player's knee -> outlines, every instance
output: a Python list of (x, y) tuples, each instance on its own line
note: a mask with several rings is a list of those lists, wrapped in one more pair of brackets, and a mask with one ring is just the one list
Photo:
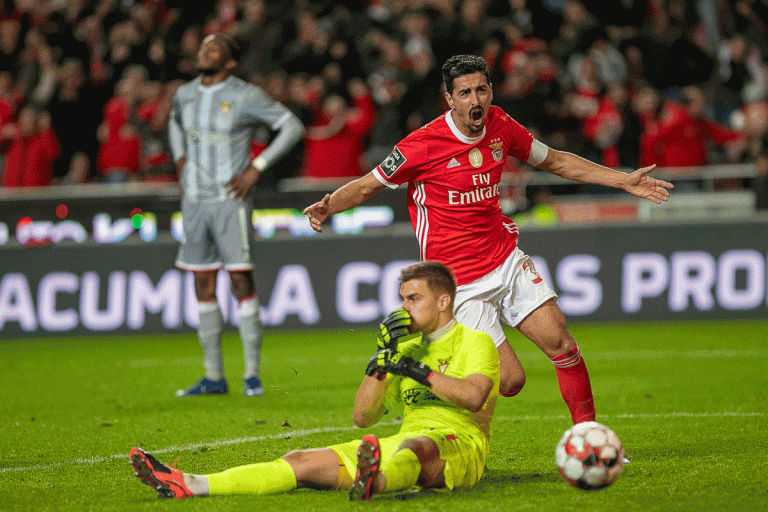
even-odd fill
[(557, 337), (553, 337), (547, 347), (547, 355), (551, 358), (558, 356), (571, 351), (576, 347), (576, 340), (566, 331)]
[(308, 458), (306, 452), (302, 450), (293, 450), (282, 456), (282, 459), (289, 463), (293, 470), (297, 480), (297, 482), (302, 482), (308, 477), (307, 473), (313, 469), (308, 466)]
[(525, 373), (521, 371), (514, 374), (510, 373), (500, 375), (499, 394), (506, 397), (516, 396), (524, 387), (526, 380)]

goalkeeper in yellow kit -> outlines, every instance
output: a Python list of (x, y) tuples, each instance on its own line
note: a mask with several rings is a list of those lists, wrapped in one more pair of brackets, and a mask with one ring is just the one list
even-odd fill
[(489, 427), (498, 394), (499, 366), (495, 345), (487, 334), (467, 328), (453, 319), (453, 301), (457, 284), (451, 272), (443, 263), (424, 261), (406, 268), (400, 274), (402, 307), (388, 316), (381, 325), (376, 354), (371, 358), (356, 396), (353, 417), (356, 425), (363, 428), (373, 426), (398, 402), (404, 402), (403, 422), (398, 434), (380, 439), (368, 433), (360, 440), (324, 448), (293, 451), (274, 461), (235, 467), (220, 473), (194, 475), (170, 468), (139, 448), (131, 449), (130, 460), (135, 474), (144, 483), (155, 489), (161, 497), (181, 498), (208, 495), (280, 493), (303, 487), (318, 489), (350, 489), (349, 499), (368, 499), (375, 493), (397, 492), (413, 488), (473, 488), (482, 475), (489, 446)]

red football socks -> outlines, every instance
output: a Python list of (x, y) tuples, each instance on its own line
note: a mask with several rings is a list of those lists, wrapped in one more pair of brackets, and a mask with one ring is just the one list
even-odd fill
[(570, 351), (551, 359), (554, 364), (561, 394), (569, 409), (574, 424), (586, 421), (594, 421), (596, 417), (593, 396), (588, 372), (577, 345)]

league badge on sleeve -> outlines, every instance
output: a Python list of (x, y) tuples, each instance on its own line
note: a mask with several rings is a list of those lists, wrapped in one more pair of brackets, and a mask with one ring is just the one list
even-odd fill
[(406, 159), (397, 147), (395, 147), (391, 154), (382, 162), (379, 166), (382, 171), (387, 177), (391, 177), (406, 161)]

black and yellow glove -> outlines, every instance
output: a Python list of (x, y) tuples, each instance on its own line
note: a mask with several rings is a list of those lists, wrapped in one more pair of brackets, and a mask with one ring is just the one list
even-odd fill
[(425, 364), (403, 355), (390, 349), (378, 350), (370, 360), (366, 369), (366, 375), (373, 376), (382, 381), (387, 373), (406, 377), (410, 378), (427, 387), (431, 387), (429, 380), (433, 372), (431, 368)]
[(379, 350), (390, 349), (395, 351), (397, 347), (398, 339), (409, 334), (409, 328), (411, 324), (411, 319), (409, 313), (401, 307), (390, 313), (382, 322), (379, 327), (379, 332), (377, 340), (377, 346)]
[(410, 378), (427, 387), (431, 387), (430, 378), (434, 372), (430, 367), (423, 363), (415, 360), (407, 356), (394, 352), (387, 355), (384, 359), (384, 370), (389, 373)]
[(377, 351), (371, 359), (370, 359), (365, 372), (367, 376), (375, 377), (379, 380), (383, 380), (386, 376), (386, 363), (390, 353), (389, 349), (382, 349)]

